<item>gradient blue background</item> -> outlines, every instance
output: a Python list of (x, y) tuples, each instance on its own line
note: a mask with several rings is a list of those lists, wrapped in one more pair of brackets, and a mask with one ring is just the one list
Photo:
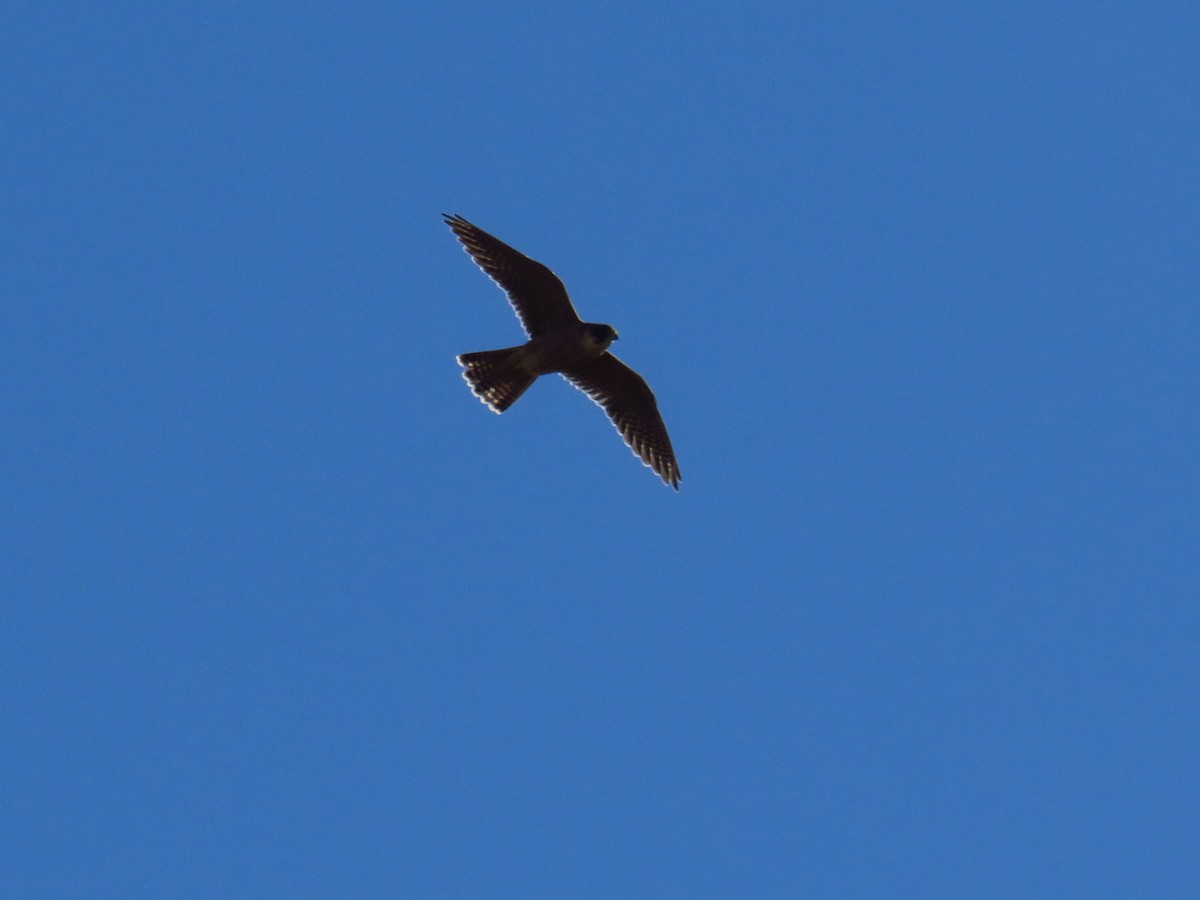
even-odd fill
[[(0, 792), (4, 896), (892, 896), (941, 897), (1192, 896), (1200, 879), (1198, 425), (1200, 238), (1200, 14), (1193, 3), (1001, 4), (653, 4), (395, 4), (8, 4), (0, 19), (4, 295), (0, 310), (2, 565)], [(560, 273), (583, 316), (620, 329), (619, 353), (653, 384), (685, 479), (677, 496), (634, 459), (596, 407), (559, 379), (544, 379), (501, 418), (469, 396), (453, 356), (519, 341), (517, 320), (439, 219), (457, 211)]]

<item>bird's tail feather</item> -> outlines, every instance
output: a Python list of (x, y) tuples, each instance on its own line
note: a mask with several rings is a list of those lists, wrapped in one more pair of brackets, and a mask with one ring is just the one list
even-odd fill
[(463, 376), (470, 386), (473, 393), (494, 412), (501, 413), (510, 407), (538, 377), (526, 370), (524, 346), (503, 349), (462, 354), (456, 360), (465, 369)]

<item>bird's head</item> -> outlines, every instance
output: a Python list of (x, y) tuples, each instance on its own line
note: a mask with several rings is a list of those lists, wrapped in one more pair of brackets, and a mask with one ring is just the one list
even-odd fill
[(591, 341), (602, 349), (606, 349), (609, 345), (619, 337), (615, 329), (606, 324), (587, 324), (587, 333)]

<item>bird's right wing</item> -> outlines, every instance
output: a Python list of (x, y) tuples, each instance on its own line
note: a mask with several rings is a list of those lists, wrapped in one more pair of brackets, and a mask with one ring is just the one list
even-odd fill
[(547, 267), (525, 256), (458, 215), (443, 214), (447, 224), (479, 267), (504, 290), (527, 335), (532, 338), (543, 332), (579, 323), (579, 318), (560, 279)]

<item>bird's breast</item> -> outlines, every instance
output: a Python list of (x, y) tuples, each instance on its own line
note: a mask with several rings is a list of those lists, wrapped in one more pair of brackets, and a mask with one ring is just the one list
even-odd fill
[(584, 329), (569, 328), (541, 334), (529, 341), (526, 346), (535, 372), (542, 374), (565, 371), (577, 368), (594, 360), (604, 353), (606, 347), (596, 343)]

